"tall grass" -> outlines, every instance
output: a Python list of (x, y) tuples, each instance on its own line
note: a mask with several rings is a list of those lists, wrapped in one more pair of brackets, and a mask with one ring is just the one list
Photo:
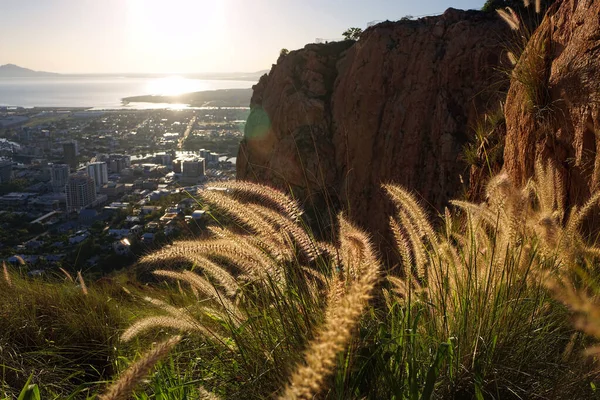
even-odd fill
[[(478, 204), (455, 201), (453, 211), (446, 210), (442, 230), (436, 229), (415, 197), (400, 187), (387, 184), (385, 188), (397, 206), (397, 214), (389, 219), (402, 261), (396, 274), (379, 283), (380, 263), (367, 235), (339, 216), (339, 242), (326, 245), (315, 240), (303, 227), (300, 208), (290, 214), (284, 206), (290, 199), (267, 200), (252, 193), (267, 190), (259, 185), (237, 182), (235, 190), (199, 194), (236, 224), (227, 228), (213, 228), (214, 238), (204, 242), (178, 242), (165, 251), (147, 257), (142, 261), (161, 268), (187, 262), (195, 272), (159, 270), (157, 274), (189, 287), (192, 302), (181, 308), (156, 300), (152, 300), (165, 315), (136, 321), (123, 335), (128, 340), (149, 328), (188, 332), (221, 356), (206, 361), (211, 367), (198, 380), (211, 396), (257, 398), (280, 396), (284, 398), (466, 398), (561, 398), (568, 395), (591, 399), (596, 372), (583, 362), (582, 351), (593, 346), (593, 337), (577, 332), (569, 320), (570, 313), (548, 290), (549, 275), (586, 266), (599, 253), (579, 234), (579, 225), (600, 198), (595, 194), (585, 206), (568, 211), (563, 207), (558, 178), (552, 165), (537, 164), (536, 175), (524, 189), (515, 188), (504, 174), (496, 177), (488, 184), (486, 203)], [(197, 354), (211, 354), (200, 347)]]
[[(395, 238), (400, 264), (384, 268), (367, 234), (340, 215), (337, 219), (337, 240), (327, 243), (316, 240), (305, 226), (301, 207), (285, 195), (260, 185), (240, 182), (223, 184), (221, 188), (199, 193), (200, 201), (207, 204), (215, 221), (206, 239), (181, 241), (143, 257), (138, 268), (152, 270), (155, 281), (147, 286), (123, 288), (115, 277), (103, 286), (91, 282), (84, 293), (82, 276), (57, 283), (29, 279), (5, 265), (0, 286), (2, 392), (14, 397), (25, 384), (36, 383), (46, 398), (85, 397), (100, 392), (105, 399), (266, 398), (368, 398), (372, 399), (489, 398), (593, 398), (598, 368), (595, 360), (600, 336), (597, 261), (600, 251), (581, 235), (579, 227), (600, 200), (600, 191), (579, 207), (564, 209), (562, 186), (554, 166), (537, 163), (535, 175), (524, 188), (517, 188), (502, 173), (488, 183), (485, 203), (453, 202), (437, 224), (409, 191), (392, 184), (384, 187), (397, 208), (389, 223)], [(379, 275), (385, 269), (393, 272), (387, 277)]]
[(444, 226), (440, 233), (434, 232), (423, 210), (409, 192), (394, 186), (385, 186), (398, 208), (398, 216), (391, 219), (402, 264), (400, 277), (388, 277), (389, 287), (384, 289), (385, 307), (373, 310), (372, 315), (364, 320), (364, 336), (356, 345), (356, 369), (339, 381), (339, 387), (353, 388), (343, 396), (368, 393), (369, 398), (428, 398), (433, 395), (444, 398), (591, 398), (593, 394), (590, 384), (598, 377), (598, 371), (582, 362), (582, 351), (593, 342), (590, 337), (576, 333), (569, 319), (569, 311), (556, 301), (546, 289), (549, 275), (561, 274), (568, 270), (585, 268), (597, 254), (597, 248), (587, 246), (578, 231), (579, 225), (598, 200), (598, 195), (593, 196), (587, 204), (568, 213), (562, 208), (560, 186), (554, 168), (538, 164), (535, 177), (522, 191), (515, 188), (503, 174), (489, 182), (486, 203), (478, 204), (455, 201), (456, 212), (446, 212)]
[[(552, 105), (549, 101), (548, 82), (550, 69), (548, 60), (552, 52), (553, 46), (551, 39), (550, 24), (545, 24), (544, 30), (538, 29), (545, 16), (547, 7), (537, 0), (534, 5), (531, 1), (523, 0), (524, 6), (519, 12), (510, 7), (495, 10), (499, 17), (503, 19), (513, 32), (513, 36), (506, 48), (506, 55), (512, 67), (505, 71), (511, 82), (518, 82), (524, 95), (523, 100), (528, 111), (535, 113), (540, 120), (548, 116)], [(535, 38), (533, 32), (537, 32)]]
[[(293, 201), (280, 193), (259, 185), (230, 183), (222, 185), (228, 192), (211, 190), (200, 194), (201, 198), (210, 203), (215, 211), (228, 216), (235, 224), (228, 228), (212, 228), (213, 238), (202, 242), (192, 241), (176, 242), (169, 248), (144, 258), (141, 263), (160, 266), (181, 262), (191, 263), (195, 272), (156, 270), (155, 274), (188, 285), (197, 303), (180, 309), (160, 300), (149, 299), (166, 314), (138, 320), (121, 337), (128, 341), (150, 328), (168, 328), (186, 332), (199, 333), (212, 345), (218, 347), (228, 364), (233, 359), (242, 382), (234, 393), (223, 393), (229, 396), (260, 397), (283, 390), (283, 397), (308, 398), (319, 393), (325, 378), (334, 366), (337, 353), (342, 351), (371, 295), (380, 266), (367, 236), (340, 216), (341, 243), (339, 248), (316, 241), (305, 228), (301, 220), (302, 211)], [(307, 346), (306, 355), (302, 362), (302, 352)]]
[(0, 395), (14, 398), (31, 375), (33, 382), (41, 386), (44, 398), (62, 397), (75, 391), (94, 389), (94, 382), (108, 378), (115, 372), (113, 362), (116, 357), (118, 341), (117, 328), (127, 324), (128, 310), (105, 290), (98, 288), (89, 291), (87, 296), (83, 294), (81, 288), (73, 283), (66, 284), (48, 282), (23, 276), (16, 269), (5, 266), (4, 278), (0, 282)]

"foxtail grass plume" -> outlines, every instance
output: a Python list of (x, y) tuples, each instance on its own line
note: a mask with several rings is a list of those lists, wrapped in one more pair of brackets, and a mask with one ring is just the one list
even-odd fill
[(268, 186), (256, 184), (251, 182), (237, 181), (228, 181), (214, 184), (212, 186), (228, 189), (232, 191), (234, 195), (240, 195), (255, 199), (261, 204), (266, 202), (270, 205), (281, 211), (291, 219), (296, 220), (303, 215), (303, 211), (298, 202), (281, 192)]
[(520, 21), (517, 15), (512, 8), (508, 7), (505, 8), (507, 9), (497, 9), (496, 11), (500, 17), (504, 20), (511, 29), (516, 31), (520, 29)]
[(59, 270), (64, 274), (66, 279), (67, 279), (71, 282), (75, 282), (74, 281), (73, 277), (69, 274), (70, 273), (61, 267), (59, 267)]
[(155, 365), (167, 355), (181, 340), (181, 336), (175, 336), (157, 345), (151, 350), (147, 352), (138, 360), (128, 367), (126, 371), (122, 373), (118, 380), (111, 385), (99, 398), (101, 400), (127, 400), (131, 398), (134, 390), (147, 376)]
[(280, 399), (312, 399), (319, 393), (325, 380), (335, 366), (337, 354), (342, 351), (352, 336), (352, 332), (369, 300), (378, 277), (380, 267), (367, 235), (352, 225), (340, 216), (340, 227), (341, 240), (347, 247), (346, 251), (341, 250), (341, 257), (346, 272), (352, 270), (356, 272), (346, 275), (346, 287), (343, 293), (328, 304), (326, 312), (326, 320), (314, 339), (309, 344), (304, 357), (304, 362), (295, 370)]
[(79, 272), (78, 270), (77, 276), (82, 292), (84, 295), (88, 295), (88, 289), (83, 277), (80, 270)]
[(4, 278), (9, 287), (12, 287), (12, 280), (9, 273), (6, 263), (3, 260), (2, 264), (3, 266), (3, 270)]
[(224, 338), (217, 332), (206, 327), (185, 309), (180, 309), (170, 305), (163, 301), (147, 297), (146, 300), (164, 311), (168, 313), (168, 315), (151, 316), (143, 318), (137, 321), (125, 330), (121, 336), (122, 341), (127, 342), (131, 340), (146, 331), (158, 328), (165, 328), (174, 329), (183, 332), (197, 332), (208, 338), (224, 344), (225, 342)]
[(235, 305), (211, 283), (197, 274), (190, 271), (179, 272), (163, 270), (157, 270), (152, 273), (158, 276), (166, 277), (180, 281), (186, 282), (200, 293), (213, 300), (221, 306), (233, 317), (238, 320), (244, 320), (243, 314), (239, 308)]
[(204, 387), (200, 386), (198, 389), (198, 393), (199, 397), (200, 400), (220, 400), (221, 398), (215, 394), (206, 390)]

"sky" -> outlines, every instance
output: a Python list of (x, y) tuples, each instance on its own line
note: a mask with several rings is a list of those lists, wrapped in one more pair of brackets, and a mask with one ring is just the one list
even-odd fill
[(480, 9), (485, 0), (185, 0), (0, 0), (0, 65), (10, 63), (37, 70), (65, 73), (191, 73), (214, 72), (250, 72), (268, 69), (277, 59), (280, 49), (295, 50), (318, 38), (337, 39), (346, 28), (355, 26), (365, 28), (370, 21), (397, 20), (406, 15), (418, 16), (437, 14), (450, 7), (462, 9)]

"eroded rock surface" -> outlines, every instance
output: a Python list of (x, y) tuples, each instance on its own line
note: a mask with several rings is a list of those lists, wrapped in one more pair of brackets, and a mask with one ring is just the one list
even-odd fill
[(580, 204), (600, 185), (600, 158), (598, 154), (600, 127), (600, 0), (563, 0), (551, 8), (528, 44), (515, 70), (506, 102), (506, 114), (507, 132), (504, 157), (504, 168), (515, 181), (522, 184), (532, 175), (536, 160), (546, 161), (551, 159), (558, 168), (564, 187), (556, 189), (565, 192), (565, 206)]
[(497, 70), (503, 51), (501, 40), (507, 29), (496, 16), (479, 12), (449, 9), (443, 15), (412, 21), (384, 22), (366, 30), (358, 42), (311, 45), (280, 58), (269, 74), (263, 77), (255, 87), (251, 114), (238, 157), (238, 178), (258, 181), (293, 190), (301, 199), (319, 201), (325, 198), (346, 209), (353, 220), (369, 230), (379, 243), (385, 242), (389, 214), (392, 208), (381, 188), (381, 183), (392, 182), (411, 188), (433, 209), (439, 209), (451, 198), (458, 196), (468, 183), (469, 171), (460, 154), (478, 114), (498, 105), (501, 96), (495, 85), (500, 80)]

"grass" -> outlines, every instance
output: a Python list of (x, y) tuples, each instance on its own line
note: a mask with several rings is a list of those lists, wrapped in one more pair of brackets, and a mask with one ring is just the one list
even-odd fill
[[(154, 279), (143, 286), (122, 274), (100, 283), (88, 282), (86, 295), (79, 279), (57, 278), (51, 282), (25, 278), (11, 267), (1, 281), (2, 389), (7, 396), (17, 396), (30, 376), (44, 398), (84, 398), (103, 393), (105, 399), (121, 398), (133, 389), (136, 399), (235, 398), (383, 398), (406, 399), (452, 398), (593, 398), (598, 376), (595, 360), (584, 357), (583, 353), (596, 354), (595, 285), (598, 280), (594, 267), (599, 250), (589, 245), (578, 232), (581, 223), (600, 198), (595, 194), (585, 206), (565, 211), (561, 203), (560, 184), (552, 165), (538, 165), (536, 176), (525, 188), (517, 189), (502, 174), (487, 184), (487, 202), (478, 204), (456, 201), (437, 228), (412, 194), (397, 186), (385, 186), (397, 208), (390, 221), (402, 262), (385, 278), (378, 273), (384, 269), (367, 235), (339, 215), (337, 239), (329, 243), (316, 240), (302, 223), (302, 209), (292, 199), (267, 187), (246, 183), (224, 183), (221, 189), (198, 194), (217, 221), (229, 221), (228, 225), (212, 225), (207, 239), (182, 241), (143, 258), (137, 269), (154, 270)], [(182, 335), (176, 347), (171, 339), (175, 333)]]
[(544, 18), (547, 7), (539, 1), (534, 2), (524, 1), (524, 6), (518, 7), (507, 7), (495, 9), (497, 13), (513, 31), (513, 36), (506, 48), (506, 54), (511, 66), (504, 71), (513, 85), (518, 84), (523, 93), (523, 98), (516, 101), (523, 101), (527, 111), (535, 114), (540, 121), (546, 118), (552, 110), (552, 105), (549, 100), (548, 83), (550, 71), (549, 57), (551, 56), (553, 43), (551, 39), (550, 24), (546, 24), (543, 29), (538, 29)]
[(473, 129), (474, 134), (472, 140), (467, 144), (463, 150), (463, 157), (468, 164), (475, 167), (484, 169), (489, 177), (497, 173), (498, 166), (501, 166), (503, 162), (504, 142), (504, 137), (503, 139), (505, 120), (503, 104), (501, 104), (491, 112), (487, 113), (477, 121)]

